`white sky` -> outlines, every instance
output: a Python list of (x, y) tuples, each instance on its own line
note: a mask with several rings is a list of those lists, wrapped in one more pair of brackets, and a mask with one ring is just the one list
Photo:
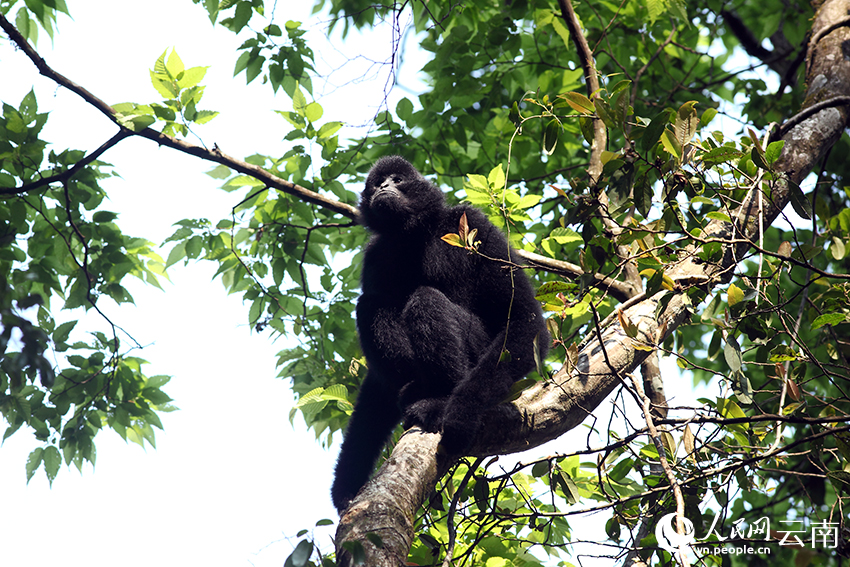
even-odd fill
[[(126, 282), (137, 304), (110, 309), (111, 317), (147, 348), (137, 354), (151, 362), (144, 373), (174, 375), (166, 390), (181, 411), (161, 415), (166, 431), (157, 431), (157, 449), (144, 451), (107, 430), (97, 437), (97, 468), (86, 467), (83, 474), (63, 466), (51, 490), (41, 469), (27, 486), (25, 472), (26, 456), (39, 443), (20, 430), (0, 450), (0, 567), (159, 566), (280, 566), (297, 541), (295, 533), (323, 518), (338, 519), (328, 496), (336, 450), (323, 450), (298, 417), (294, 430), (287, 421), (292, 398), (287, 380), (276, 379), (275, 354), (287, 345), (250, 332), (246, 308), (237, 296), (227, 296), (220, 283), (211, 281), (213, 265), (173, 266), (164, 293), (134, 281)], [(238, 40), (228, 32), (212, 27), (203, 9), (187, 1), (150, 0), (142, 4), (124, 1), (105, 3), (69, 3), (74, 21), (62, 17), (54, 46), (42, 32), (37, 49), (54, 68), (109, 103), (158, 101), (150, 82), (148, 70), (165, 49), (174, 46), (187, 66), (209, 66), (202, 109), (220, 110), (222, 115), (196, 130), (208, 146), (215, 143), (226, 153), (240, 158), (258, 152), (273, 155), (281, 150), (288, 123), (270, 111), (290, 109), (290, 99), (256, 83), (246, 87), (244, 75), (232, 78)], [(160, 242), (174, 231), (172, 224), (180, 219), (206, 217), (214, 221), (227, 217), (238, 196), (217, 190), (219, 183), (203, 173), (212, 165), (141, 139), (129, 139), (103, 156), (124, 178), (104, 182), (111, 202), (104, 208), (120, 213), (119, 222), (125, 233)], [(0, 45), (0, 101), (16, 106), (34, 84), (40, 111), (54, 110), (42, 135), (59, 150), (70, 147), (92, 151), (115, 132), (114, 125), (75, 96), (39, 76), (29, 61), (4, 41)], [(385, 70), (373, 81), (349, 85), (344, 77), (333, 78), (345, 88), (322, 100), (326, 120), (342, 120), (358, 126), (375, 113), (367, 102), (382, 98), (387, 79)], [(391, 52), (388, 37), (372, 36), (357, 43), (357, 54), (372, 50), (371, 58), (381, 60)], [(287, 19), (306, 20), (311, 2), (279, 10), (279, 26)], [(561, 453), (584, 444), (585, 430), (579, 427), (572, 440), (557, 440)], [(310, 43), (322, 61), (338, 57), (337, 45)], [(667, 383), (670, 397), (689, 392), (690, 379)], [(329, 545), (333, 529), (323, 528), (319, 541)], [(358, 77), (369, 74), (368, 59), (362, 59)], [(601, 529), (586, 537), (600, 539)]]

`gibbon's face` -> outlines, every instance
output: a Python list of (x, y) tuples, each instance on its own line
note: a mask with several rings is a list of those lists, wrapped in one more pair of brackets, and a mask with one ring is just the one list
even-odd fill
[(391, 172), (384, 175), (379, 174), (374, 176), (370, 175), (370, 179), (371, 183), (367, 182), (366, 195), (368, 198), (368, 206), (374, 210), (384, 208), (391, 210), (394, 208), (403, 208), (409, 204), (409, 200), (405, 194), (405, 190), (410, 190), (409, 175), (397, 172)]
[(417, 170), (405, 160), (397, 155), (380, 159), (369, 173), (364, 191), (361, 196), (360, 209), (363, 222), (369, 228), (377, 232), (389, 232), (410, 229), (422, 223), (429, 215), (437, 213), (443, 209), (442, 192), (421, 176)]

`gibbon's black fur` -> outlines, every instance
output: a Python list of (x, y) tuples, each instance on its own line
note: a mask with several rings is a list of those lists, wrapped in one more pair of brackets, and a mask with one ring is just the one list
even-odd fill
[[(470, 448), (478, 432), (482, 413), (505, 399), (513, 383), (535, 368), (533, 341), (536, 336), (543, 356), (550, 341), (534, 290), (521, 270), (514, 270), (512, 282), (508, 261), (520, 263), (501, 232), (477, 209), (467, 206), (446, 207), (442, 192), (400, 156), (379, 159), (369, 173), (360, 203), (361, 222), (374, 234), (365, 251), (362, 275), (362, 293), (356, 308), (357, 328), (368, 369), (346, 432), (336, 467), (331, 499), (341, 512), (366, 482), (383, 447), (397, 424), (404, 419), (405, 428), (417, 425), (430, 432), (442, 431), (442, 444), (448, 454), (458, 456)], [(477, 229), (480, 255), (442, 242), (442, 235), (458, 232), (460, 218), (465, 212), (470, 230)], [(503, 347), (511, 355), (499, 362)]]

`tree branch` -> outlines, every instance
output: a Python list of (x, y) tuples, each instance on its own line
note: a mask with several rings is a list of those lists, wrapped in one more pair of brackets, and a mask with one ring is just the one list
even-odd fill
[(780, 47), (776, 46), (776, 51), (772, 51), (763, 47), (759, 41), (737, 14), (730, 10), (722, 9), (720, 13), (728, 28), (737, 39), (748, 55), (760, 60), (772, 70), (776, 72), (780, 77), (784, 78), (787, 74), (791, 65), (785, 58), (791, 51), (780, 51)]
[(24, 184), (20, 187), (0, 188), (0, 195), (13, 195), (26, 193), (40, 188), (55, 182), (64, 183), (73, 177), (79, 171), (100, 157), (106, 151), (124, 139), (132, 135), (132, 132), (126, 129), (122, 129), (96, 150), (85, 157), (68, 169), (50, 176), (40, 178), (32, 182)]
[[(570, 279), (576, 279), (586, 275), (583, 269), (579, 266), (570, 262), (558, 260), (523, 250), (516, 250), (517, 254), (524, 259), (529, 267), (540, 270), (564, 276)], [(621, 302), (627, 301), (633, 294), (633, 289), (629, 284), (594, 272), (593, 276), (597, 282), (597, 286), (609, 292), (611, 296)]]
[[(598, 98), (599, 85), (597, 73), (592, 52), (582, 31), (581, 27), (570, 0), (558, 0), (564, 22), (576, 47), (579, 59), (585, 76), (587, 95), (591, 100)], [(591, 179), (591, 184), (595, 185), (601, 177), (603, 164), (601, 158), (602, 152), (607, 145), (607, 130), (601, 119), (593, 118), (594, 133), (588, 169), (588, 173)]]
[[(358, 219), (358, 209), (275, 176), (260, 167), (227, 155), (215, 146), (210, 150), (161, 133), (149, 127), (135, 133), (117, 122), (118, 113), (110, 106), (89, 91), (51, 68), (27, 42), (14, 26), (0, 13), (0, 26), (36, 66), (41, 74), (73, 92), (98, 109), (120, 128), (119, 132), (95, 151), (66, 171), (14, 188), (0, 188), (0, 195), (9, 195), (25, 193), (49, 184), (66, 180), (120, 141), (133, 135), (138, 135), (195, 157), (224, 165), (238, 172), (255, 178), (271, 187), (354, 220)], [(518, 254), (526, 260), (533, 268), (563, 275), (572, 279), (583, 276), (584, 272), (580, 267), (574, 264), (549, 258), (535, 253), (518, 250)], [(618, 300), (624, 301), (632, 295), (631, 287), (613, 278), (594, 274), (599, 286), (607, 290)]]
[[(588, 98), (592, 100), (598, 99), (598, 93), (600, 88), (593, 54), (588, 44), (570, 0), (558, 0), (564, 22), (576, 47), (585, 77)], [(602, 153), (607, 146), (608, 139), (606, 126), (600, 118), (593, 118), (594, 132), (589, 163), (587, 171), (591, 181), (591, 186), (595, 186), (601, 179), (603, 167), (602, 158)], [(627, 246), (615, 245), (615, 249), (619, 258), (622, 262), (630, 297), (640, 293), (642, 289), (642, 282), (634, 262), (629, 258), (629, 250)], [(609, 200), (606, 192), (600, 192), (599, 196), (600, 208), (605, 213), (601, 215), (603, 223), (614, 237), (623, 230), (610, 217), (608, 213)]]
[[(0, 13), (0, 26), (14, 43), (20, 48), (35, 65), (40, 74), (75, 93), (106, 116), (127, 134), (121, 138), (134, 134), (199, 158), (224, 165), (240, 173), (252, 176), (269, 186), (296, 197), (306, 202), (324, 207), (331, 211), (353, 219), (357, 218), (357, 211), (356, 207), (337, 201), (278, 177), (257, 166), (227, 155), (216, 147), (210, 150), (158, 132), (150, 128), (146, 128), (138, 132), (132, 132), (117, 121), (119, 114), (109, 105), (84, 88), (52, 69), (8, 20)], [(21, 192), (21, 188), (16, 188), (13, 192)]]

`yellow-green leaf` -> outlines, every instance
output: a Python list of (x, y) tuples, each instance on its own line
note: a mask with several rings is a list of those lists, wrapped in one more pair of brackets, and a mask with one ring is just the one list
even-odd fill
[(578, 92), (568, 92), (561, 95), (570, 106), (579, 113), (586, 114), (593, 114), (595, 110), (595, 107), (588, 97)]
[(661, 141), (663, 146), (666, 151), (675, 157), (678, 162), (681, 162), (682, 158), (682, 145), (671, 131), (665, 129), (661, 136)]
[(178, 75), (184, 71), (184, 65), (181, 59), (174, 48), (167, 60), (166, 68), (169, 74), (172, 79), (176, 79)]
[(744, 292), (733, 283), (729, 287), (727, 293), (727, 300), (730, 307), (738, 303), (744, 299)]
[(501, 189), (505, 186), (505, 182), (506, 178), (501, 163), (489, 171), (487, 181), (490, 187), (497, 189)]
[(309, 122), (316, 122), (322, 117), (323, 113), (323, 109), (320, 103), (312, 102), (307, 104), (305, 108), (305, 116)]
[(460, 235), (454, 233), (450, 233), (440, 237), (443, 241), (453, 246), (464, 248), (465, 244)]

